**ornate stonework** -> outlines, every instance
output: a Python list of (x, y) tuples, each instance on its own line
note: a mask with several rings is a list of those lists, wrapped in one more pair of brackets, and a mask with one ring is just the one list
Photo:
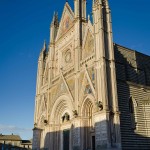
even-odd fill
[[(109, 6), (107, 0), (99, 1), (93, 1), (92, 11), (93, 15), (93, 22), (86, 18), (86, 0), (74, 0), (74, 13), (68, 3), (65, 4), (60, 22), (59, 23), (57, 13), (54, 15), (50, 30), (50, 41), (48, 49), (45, 44), (39, 56), (36, 93), (35, 112), (34, 123), (36, 126), (36, 130), (34, 130), (34, 138), (33, 149), (38, 150), (42, 149), (57, 150), (114, 150), (122, 150), (121, 136), (125, 136), (123, 140), (127, 137), (134, 141), (131, 137), (142, 138), (142, 137), (135, 135), (135, 131), (138, 134), (145, 132), (143, 135), (149, 137), (149, 123), (148, 118), (150, 110), (149, 107), (149, 95), (143, 92), (140, 84), (150, 80), (149, 77), (150, 73), (147, 71), (148, 79), (144, 81), (144, 76), (139, 69), (137, 61), (139, 57), (135, 58), (135, 53), (124, 48), (121, 51), (119, 46), (113, 45), (112, 37), (111, 16)], [(138, 99), (143, 97), (141, 95), (148, 97), (148, 101), (142, 101)], [(124, 135), (121, 135), (120, 129), (120, 125), (122, 125), (122, 133), (131, 132)], [(135, 98), (129, 104), (129, 98), (135, 95)], [(120, 115), (124, 120), (126, 124), (120, 123)], [(124, 148), (131, 146), (128, 140), (129, 146), (123, 141)], [(134, 81), (139, 79), (139, 82), (135, 85)], [(140, 130), (142, 124), (144, 127), (144, 131)], [(128, 73), (124, 73), (125, 69), (129, 69)], [(141, 110), (145, 111), (144, 116)], [(146, 93), (150, 89), (147, 87)], [(133, 123), (136, 129), (132, 127)], [(135, 79), (127, 80), (134, 77)], [(122, 63), (126, 63), (125, 67)], [(136, 90), (132, 87), (136, 86)], [(145, 118), (144, 122), (141, 118)], [(120, 109), (123, 112), (120, 114)], [(127, 77), (125, 81), (122, 80)]]

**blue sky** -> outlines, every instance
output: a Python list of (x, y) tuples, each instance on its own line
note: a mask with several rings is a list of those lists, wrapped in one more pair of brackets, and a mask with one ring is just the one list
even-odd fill
[[(12, 134), (10, 133), (18, 134), (24, 139), (28, 139), (32, 138), (33, 119), (34, 113), (34, 104), (35, 94), (36, 80), (37, 62), (39, 53), (43, 45), (45, 39), (48, 45), (49, 39), (49, 29), (53, 14), (54, 10), (57, 10), (59, 14), (59, 18), (61, 17), (61, 13), (65, 2), (65, 0), (0, 0), (0, 133), (7, 134)], [(150, 1), (148, 0), (127, 0), (123, 1), (119, 0), (109, 0), (112, 12), (113, 30), (114, 42), (127, 47), (149, 55), (150, 55), (150, 9), (149, 11)], [(91, 1), (87, 0), (88, 13), (90, 13), (92, 9), (89, 9), (91, 5)], [(68, 0), (68, 1), (73, 8), (73, 0)]]

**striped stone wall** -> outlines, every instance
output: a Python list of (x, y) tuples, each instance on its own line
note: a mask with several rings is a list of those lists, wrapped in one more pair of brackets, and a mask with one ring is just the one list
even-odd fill
[[(142, 150), (140, 149), (149, 150), (150, 148), (150, 57), (145, 55), (118, 45), (114, 45), (115, 52), (116, 68), (117, 82), (117, 86), (119, 105), (120, 112), (121, 130), (122, 149), (137, 150)], [(131, 107), (132, 105), (132, 109), (131, 111)]]

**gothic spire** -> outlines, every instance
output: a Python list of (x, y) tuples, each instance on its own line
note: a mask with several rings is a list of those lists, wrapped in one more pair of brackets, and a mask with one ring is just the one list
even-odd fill
[(109, 9), (109, 4), (108, 0), (103, 0), (104, 4), (107, 9)]
[(43, 49), (46, 50), (46, 41), (44, 39)]
[(59, 25), (58, 16), (58, 12), (54, 12), (54, 13), (52, 21), (51, 26), (58, 26)]
[(101, 4), (105, 1), (109, 1), (107, 0), (93, 0), (93, 6), (94, 8), (95, 4)]
[(86, 18), (86, 0), (74, 0), (75, 16), (76, 20), (77, 18), (80, 19), (84, 20), (85, 22)]
[(42, 47), (41, 52), (47, 51), (46, 50), (46, 41), (44, 39), (43, 48)]
[(92, 5), (94, 8), (95, 1), (96, 0), (92, 0), (93, 4), (92, 2)]
[(58, 29), (59, 25), (58, 16), (58, 12), (54, 12), (53, 18), (52, 21), (50, 28), (50, 43), (54, 43), (55, 39)]
[(104, 9), (105, 8), (107, 10), (111, 9), (109, 8), (109, 4), (108, 0), (93, 0), (93, 8), (98, 5), (102, 5)]

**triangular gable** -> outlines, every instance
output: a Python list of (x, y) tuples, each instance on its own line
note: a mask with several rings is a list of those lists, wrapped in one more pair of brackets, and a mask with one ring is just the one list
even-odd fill
[(90, 22), (89, 22), (86, 29), (84, 38), (83, 43), (83, 48), (82, 46), (83, 50), (82, 55), (82, 59), (90, 55), (90, 53), (91, 55), (94, 50), (94, 41), (93, 28)]
[(58, 32), (56, 39), (56, 42), (58, 38), (62, 36), (62, 34), (68, 31), (68, 30), (72, 25), (74, 18), (74, 14), (69, 4), (68, 3), (67, 1), (66, 4), (65, 4), (61, 19), (59, 27)]
[(61, 77), (59, 78), (59, 82), (56, 89), (57, 89), (56, 94), (54, 100), (55, 100), (59, 97), (64, 94), (68, 94), (69, 95), (71, 100), (74, 101), (74, 98), (72, 94), (73, 94), (72, 91), (69, 86), (67, 82), (62, 73), (61, 72)]
[(80, 91), (81, 95), (80, 93), (80, 99), (84, 99), (84, 96), (85, 98), (88, 94), (92, 94), (95, 98), (95, 90), (90, 78), (88, 73), (87, 70), (86, 70), (84, 75), (81, 88), (81, 93)]
[[(93, 94), (90, 86), (88, 81), (86, 77), (86, 74), (85, 74), (83, 79), (81, 88), (80, 93), (80, 99), (83, 100), (84, 98), (85, 97), (89, 94)], [(81, 103), (82, 103), (82, 102), (81, 101)]]

